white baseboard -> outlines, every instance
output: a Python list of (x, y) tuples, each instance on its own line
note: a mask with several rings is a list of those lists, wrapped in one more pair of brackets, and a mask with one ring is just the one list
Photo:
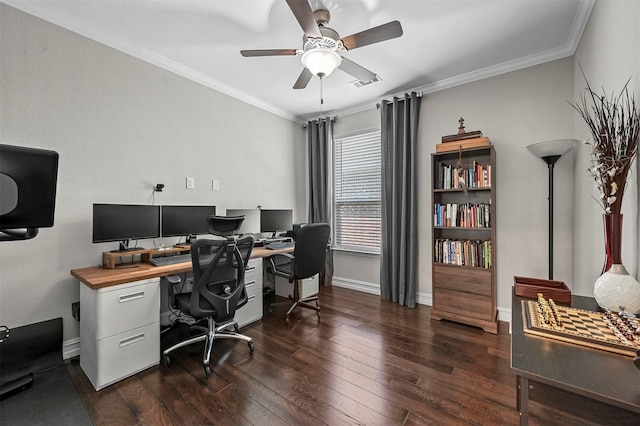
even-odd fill
[(63, 342), (62, 347), (62, 357), (64, 360), (72, 358), (80, 355), (80, 339), (81, 338), (77, 337)]
[[(372, 294), (379, 295), (381, 294), (379, 284), (367, 282), (340, 277), (333, 276), (332, 285)], [(429, 306), (432, 306), (432, 295), (428, 293), (421, 293), (423, 292), (417, 294), (417, 303)]]
[(372, 294), (380, 295), (380, 289), (378, 284), (357, 280), (346, 278), (333, 276), (332, 281), (333, 286), (340, 287)]

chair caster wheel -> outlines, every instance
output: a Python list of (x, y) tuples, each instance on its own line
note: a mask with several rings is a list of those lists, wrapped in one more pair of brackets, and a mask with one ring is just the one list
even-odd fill
[(211, 367), (208, 365), (204, 365), (205, 374), (205, 378), (206, 377), (208, 378), (211, 372)]
[(248, 342), (249, 353), (252, 354), (254, 351), (254, 346), (253, 342)]
[(169, 356), (168, 355), (164, 355), (163, 358), (163, 363), (166, 368), (169, 368), (171, 365), (171, 361)]
[(234, 325), (234, 330), (237, 334), (239, 332), (239, 328), (237, 323), (235, 324)]

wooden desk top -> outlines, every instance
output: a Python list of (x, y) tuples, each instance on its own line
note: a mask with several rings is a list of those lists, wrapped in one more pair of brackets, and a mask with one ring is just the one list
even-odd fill
[[(511, 366), (518, 375), (634, 412), (640, 413), (640, 370), (635, 367), (631, 357), (546, 338), (524, 334), (521, 298), (514, 293), (512, 297), (512, 333)], [(593, 298), (573, 295), (571, 305), (573, 307), (597, 312), (598, 306)]]
[[(192, 263), (190, 261), (171, 265), (159, 266), (154, 266), (149, 263), (137, 263), (124, 267), (109, 269), (98, 266), (70, 270), (71, 275), (92, 289), (97, 289), (130, 282), (187, 272), (192, 270)], [(268, 257), (274, 254), (292, 252), (294, 248), (293, 247), (277, 250), (271, 250), (264, 247), (254, 247), (251, 254), (251, 259)]]

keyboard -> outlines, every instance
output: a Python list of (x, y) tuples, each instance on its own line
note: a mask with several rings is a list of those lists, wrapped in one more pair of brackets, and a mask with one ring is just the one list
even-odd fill
[(272, 242), (265, 245), (266, 248), (272, 250), (276, 250), (289, 248), (294, 246), (296, 244), (293, 242)]
[(175, 264), (179, 263), (190, 262), (191, 260), (191, 256), (190, 252), (185, 254), (172, 255), (166, 256), (154, 257), (149, 260), (150, 263), (155, 266), (162, 266)]

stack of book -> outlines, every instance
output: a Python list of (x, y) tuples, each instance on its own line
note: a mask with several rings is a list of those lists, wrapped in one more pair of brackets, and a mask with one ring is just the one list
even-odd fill
[(492, 269), (491, 240), (462, 240), (443, 238), (435, 239), (434, 246), (434, 261), (439, 263), (475, 267), (486, 269)]
[(444, 136), (442, 138), (442, 143), (436, 145), (436, 152), (445, 152), (471, 148), (485, 147), (490, 145), (491, 143), (488, 137), (484, 137), (481, 131), (470, 131), (472, 132), (467, 132)]

